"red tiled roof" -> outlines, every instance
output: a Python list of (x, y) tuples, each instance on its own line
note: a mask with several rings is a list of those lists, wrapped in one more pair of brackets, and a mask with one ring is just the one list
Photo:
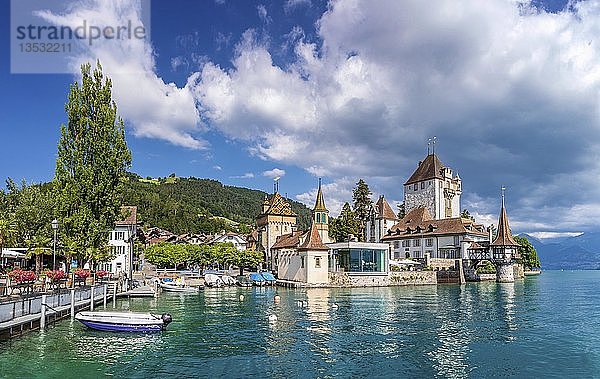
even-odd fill
[(385, 199), (383, 195), (379, 197), (379, 199), (375, 205), (378, 212), (378, 217), (381, 218), (389, 219), (398, 220), (398, 219), (395, 213), (392, 209), (388, 202)]
[[(382, 238), (382, 240), (393, 240), (403, 236), (417, 234), (427, 236), (462, 234), (475, 234), (484, 236), (487, 235), (482, 226), (472, 223), (467, 223), (459, 217), (436, 220), (434, 221), (426, 208), (416, 208), (411, 211), (401, 220), (391, 228), (387, 235)], [(469, 229), (466, 228), (470, 225)]]
[(121, 215), (124, 219), (116, 221), (115, 220), (115, 224), (120, 225), (136, 225), (137, 223), (137, 206), (122, 206), (121, 209)]
[(277, 237), (275, 244), (272, 247), (272, 249), (291, 248), (296, 248), (299, 244), (299, 237), (306, 232), (303, 231), (294, 231), (291, 233), (285, 234)]
[(420, 162), (418, 167), (405, 184), (406, 185), (412, 184), (418, 182), (431, 179), (438, 178), (442, 179), (443, 177), (441, 172), (444, 167), (443, 163), (441, 162), (435, 154), (431, 154), (426, 157), (424, 161)]
[(323, 244), (319, 234), (314, 223), (313, 223), (310, 230), (307, 235), (304, 241), (298, 248), (298, 250), (330, 250), (327, 246)]

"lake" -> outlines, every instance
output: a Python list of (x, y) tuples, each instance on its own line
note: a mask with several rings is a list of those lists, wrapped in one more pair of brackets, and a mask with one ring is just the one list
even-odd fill
[[(130, 378), (169, 377), (285, 378), (348, 377), (439, 377), (465, 378), (514, 377), (600, 377), (600, 271), (549, 272), (511, 284), (481, 283), (412, 287), (333, 289), (234, 288), (226, 289), (208, 289), (197, 295), (162, 294), (158, 299), (118, 300), (117, 309), (173, 314), (173, 321), (164, 332), (153, 334), (128, 334), (90, 331), (76, 321), (64, 320), (42, 333), (37, 332), (0, 344), (0, 377), (12, 378), (126, 377)], [(277, 322), (269, 322), (268, 315), (277, 315)], [(273, 301), (276, 292), (281, 298), (280, 304)], [(307, 300), (307, 306), (298, 306), (298, 300)]]

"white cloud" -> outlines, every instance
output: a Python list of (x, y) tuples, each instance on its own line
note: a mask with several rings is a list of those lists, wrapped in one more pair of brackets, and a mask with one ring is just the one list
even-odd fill
[(218, 171), (222, 171), (222, 167), (218, 165), (214, 165), (216, 166), (213, 166), (213, 170), (214, 169)]
[(565, 237), (573, 237), (578, 236), (584, 234), (581, 232), (534, 232), (530, 233), (526, 233), (532, 236), (541, 240), (546, 239), (558, 238)]
[[(196, 102), (189, 85), (179, 88), (174, 83), (165, 83), (155, 72), (155, 64), (151, 45), (144, 40), (134, 39), (117, 41), (99, 39), (82, 55), (75, 57), (71, 63), (74, 75), (80, 75), (79, 67), (82, 63), (100, 60), (105, 74), (111, 77), (113, 85), (113, 95), (118, 106), (118, 112), (131, 126), (136, 136), (160, 139), (181, 146), (192, 149), (204, 149), (208, 147), (208, 143), (197, 135), (202, 131), (199, 114), (196, 108)], [(59, 15), (44, 11), (39, 13), (41, 17), (53, 24), (75, 26), (83, 19), (90, 25), (125, 25), (129, 19), (136, 23), (141, 21), (139, 3), (123, 0), (117, 0), (109, 2), (97, 0), (83, 3), (73, 3), (68, 13)], [(175, 60), (174, 64), (177, 68), (183, 62)]]
[(273, 179), (277, 179), (282, 177), (286, 174), (285, 170), (277, 168), (273, 168), (272, 170), (268, 170), (263, 172), (263, 176)]
[(242, 175), (232, 176), (230, 176), (230, 178), (235, 179), (250, 179), (255, 177), (256, 176), (252, 173), (250, 172)]
[(309, 7), (312, 5), (310, 0), (286, 0), (285, 4), (284, 5), (284, 9), (285, 13), (289, 13), (292, 11), (304, 6)]
[[(330, 213), (330, 216), (334, 217), (338, 216), (345, 202), (352, 202), (352, 190), (354, 186), (353, 178), (344, 177), (346, 178), (341, 178), (332, 183), (322, 184), (322, 190), (326, 206)], [(317, 185), (309, 191), (296, 195), (296, 199), (312, 209), (314, 206), (318, 189)]]

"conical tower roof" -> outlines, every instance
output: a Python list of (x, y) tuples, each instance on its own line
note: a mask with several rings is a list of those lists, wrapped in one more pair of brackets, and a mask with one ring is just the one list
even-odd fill
[(502, 197), (502, 206), (500, 215), (498, 223), (497, 236), (493, 243), (490, 245), (495, 246), (519, 246), (519, 244), (514, 240), (509, 224), (508, 218), (504, 204), (504, 194)]
[(319, 234), (317, 229), (314, 223), (311, 226), (310, 232), (309, 230), (304, 241), (298, 248), (298, 250), (330, 250), (322, 241)]
[(424, 161), (420, 162), (418, 167), (404, 185), (408, 185), (426, 180), (438, 178), (439, 179), (443, 179), (442, 170), (444, 167), (444, 165), (435, 154), (429, 154)]
[(326, 209), (322, 191), (321, 186), (321, 180), (319, 177), (319, 183), (317, 196), (314, 208), (315, 213), (316, 212), (328, 212), (328, 210)]

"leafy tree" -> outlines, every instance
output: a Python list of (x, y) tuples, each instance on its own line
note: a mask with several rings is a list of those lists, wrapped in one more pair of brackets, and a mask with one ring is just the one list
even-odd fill
[(15, 224), (12, 219), (5, 218), (0, 220), (0, 254), (3, 248), (14, 241), (14, 239), (17, 233), (17, 229)]
[(111, 93), (112, 84), (110, 79), (104, 77), (99, 61), (92, 74), (90, 64), (81, 65), (82, 83), (75, 83), (71, 86), (67, 103), (65, 107), (68, 117), (68, 125), (61, 125), (61, 135), (58, 146), (58, 154), (54, 181), (61, 238), (75, 239), (82, 250), (78, 254), (83, 261), (106, 259), (107, 255), (105, 247), (108, 242), (108, 232), (112, 229), (117, 218), (122, 204), (122, 184), (126, 170), (131, 165), (131, 156), (125, 141), (123, 120), (117, 116), (117, 108)]
[(461, 218), (468, 219), (475, 221), (474, 217), (470, 215), (469, 211), (466, 209), (464, 209), (461, 213)]
[(250, 267), (254, 269), (259, 265), (264, 262), (264, 254), (261, 252), (254, 250), (255, 249), (238, 250), (234, 248), (235, 251), (231, 251), (227, 258), (226, 263), (234, 265), (238, 267), (240, 271), (240, 275), (243, 275), (244, 268)]
[(397, 215), (398, 219), (402, 219), (404, 218), (406, 214), (405, 207), (405, 202), (402, 202), (402, 203), (398, 205), (398, 213)]
[(340, 215), (336, 218), (330, 221), (329, 230), (330, 237), (336, 241), (341, 242), (346, 240), (350, 234), (357, 236), (359, 232), (359, 224), (348, 202), (343, 205)]
[(518, 249), (521, 257), (521, 262), (523, 263), (524, 267), (528, 269), (541, 267), (541, 263), (537, 254), (535, 247), (530, 243), (528, 239), (524, 237), (514, 236), (515, 241), (520, 245)]
[(28, 256), (35, 255), (35, 270), (38, 275), (41, 272), (43, 268), (44, 255), (53, 256), (53, 250), (49, 246), (53, 243), (51, 238), (38, 235), (32, 238), (27, 241), (28, 251)]
[(368, 186), (364, 180), (360, 179), (356, 184), (356, 186), (353, 191), (353, 210), (357, 219), (359, 223), (359, 230), (358, 237), (360, 241), (364, 241), (366, 237), (365, 232), (365, 226), (367, 219), (369, 215), (369, 211), (373, 202), (371, 198), (372, 194)]

